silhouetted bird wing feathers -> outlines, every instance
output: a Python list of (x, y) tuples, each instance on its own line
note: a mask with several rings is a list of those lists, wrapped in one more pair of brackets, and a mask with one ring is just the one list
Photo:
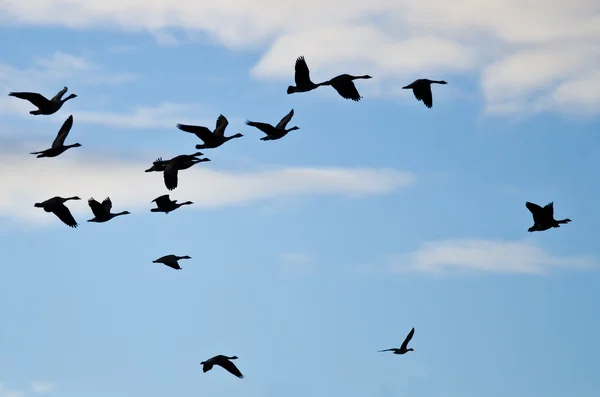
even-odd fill
[(226, 360), (221, 360), (218, 364), (232, 374), (239, 378), (244, 378), (243, 374), (240, 371), (231, 360), (225, 359)]
[(337, 80), (333, 79), (331, 86), (337, 91), (339, 95), (346, 99), (350, 99), (356, 101), (360, 101), (361, 97), (353, 81), (349, 80)]
[(178, 168), (171, 163), (169, 163), (165, 168), (163, 172), (164, 183), (168, 190), (173, 190), (177, 187), (178, 183)]
[(112, 207), (112, 202), (110, 198), (108, 197), (103, 200), (102, 205), (107, 213), (109, 213), (111, 211)]
[(157, 204), (158, 207), (166, 207), (170, 204), (172, 200), (170, 198), (168, 194), (155, 198), (157, 199), (152, 200)]
[(55, 139), (52, 144), (52, 148), (54, 148), (62, 146), (72, 127), (73, 123), (73, 117), (71, 114), (65, 121), (61, 127)]
[(267, 123), (260, 122), (246, 121), (247, 126), (252, 126), (260, 130), (266, 134), (269, 135), (275, 127)]
[(68, 88), (66, 87), (65, 87), (57, 93), (51, 100), (52, 101), (54, 101), (61, 100), (63, 95), (67, 92)]
[(48, 104), (49, 100), (42, 95), (38, 93), (26, 92), (14, 92), (9, 94), (9, 96), (12, 96), (29, 101), (31, 103), (39, 108), (46, 106)]
[(534, 203), (528, 202), (526, 202), (526, 206), (532, 214), (533, 215), (534, 223), (542, 223), (544, 216), (544, 210), (538, 205)]
[(554, 213), (553, 202), (551, 202), (544, 206), (542, 210), (545, 216), (549, 218), (547, 219), (553, 219), (554, 217)]
[(88, 199), (88, 204), (92, 211), (96, 218), (97, 217), (103, 217), (106, 213), (105, 207), (93, 198)]
[(433, 102), (431, 87), (429, 84), (422, 84), (424, 85), (419, 85), (414, 88), (413, 87), (413, 92), (416, 99), (423, 102), (428, 108), (432, 108)]
[(297, 87), (304, 87), (308, 86), (312, 84), (310, 77), (310, 72), (304, 57), (302, 56), (297, 58), (295, 65), (295, 82)]
[(207, 128), (208, 127), (191, 125), (177, 124), (177, 128), (183, 131), (195, 134), (196, 136), (202, 140), (210, 139), (212, 132)]
[(59, 203), (53, 207), (52, 211), (62, 222), (71, 227), (75, 228), (78, 226), (76, 221), (70, 212), (70, 211), (63, 203)]
[(414, 326), (406, 337), (403, 343), (402, 344), (401, 348), (402, 350), (406, 350), (408, 344), (412, 338), (414, 334), (415, 328), (414, 330)]
[(214, 130), (213, 134), (217, 136), (223, 136), (226, 128), (228, 124), (228, 119), (227, 121), (226, 117), (221, 114), (217, 119), (216, 122), (215, 130)]
[(282, 118), (275, 128), (278, 129), (285, 129), (286, 126), (294, 115), (294, 110), (292, 109), (287, 115)]

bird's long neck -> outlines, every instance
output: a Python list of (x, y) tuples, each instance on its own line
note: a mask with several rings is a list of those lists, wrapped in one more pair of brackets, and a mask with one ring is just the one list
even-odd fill
[(571, 220), (567, 218), (568, 219), (557, 220), (556, 223), (559, 224), (565, 224), (571, 222)]
[(183, 205), (190, 205), (194, 203), (190, 201), (187, 201), (179, 204), (180, 206)]
[(65, 198), (65, 201), (72, 200), (79, 200), (79, 197), (75, 196), (71, 197)]
[(353, 80), (356, 79), (368, 79), (372, 77), (368, 75), (362, 75), (360, 76), (351, 76)]
[(75, 98), (75, 96), (73, 95), (69, 95), (69, 96), (63, 99), (60, 99), (60, 102), (63, 103), (64, 103), (69, 100)]
[(290, 132), (290, 131), (299, 129), (299, 127), (295, 126), (293, 127), (289, 128), (291, 129), (283, 130), (287, 133)]
[(130, 214), (127, 211), (123, 211), (118, 213), (112, 214), (111, 213), (112, 217), (120, 216), (121, 215)]

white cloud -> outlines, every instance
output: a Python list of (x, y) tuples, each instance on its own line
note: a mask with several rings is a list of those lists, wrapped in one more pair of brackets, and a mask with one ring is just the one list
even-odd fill
[[(69, 206), (80, 223), (92, 217), (86, 201), (89, 196), (101, 200), (110, 195), (113, 202), (114, 211), (128, 210), (142, 215), (152, 207), (150, 201), (168, 191), (164, 186), (162, 172), (143, 173), (152, 165), (153, 157), (143, 161), (124, 162), (117, 159), (96, 158), (75, 153), (69, 153), (58, 159), (34, 159), (3, 153), (0, 157), (0, 185), (12, 187), (0, 191), (0, 215), (32, 222), (57, 222), (50, 215), (33, 207), (33, 204), (57, 195), (65, 197), (78, 195), (83, 201), (70, 202)], [(309, 195), (339, 195), (354, 197), (387, 193), (399, 188), (409, 186), (415, 182), (415, 175), (390, 169), (289, 167), (265, 167), (235, 172), (216, 171), (210, 162), (200, 164), (179, 173), (179, 188), (170, 193), (172, 198), (182, 201), (190, 200), (195, 203), (182, 211), (230, 205), (275, 197)], [(164, 158), (171, 157), (165, 153)]]
[(295, 277), (307, 274), (311, 272), (316, 261), (314, 257), (310, 253), (298, 251), (299, 252), (289, 252), (280, 254), (279, 259), (281, 263), (281, 274), (287, 278)]
[[(190, 37), (201, 31), (232, 49), (268, 46), (263, 57), (251, 72), (255, 77), (293, 81), (293, 61), (299, 55), (305, 55), (317, 80), (329, 78), (334, 73), (372, 74), (392, 88), (381, 93), (397, 93), (393, 87), (423, 77), (448, 80), (447, 92), (452, 90), (452, 74), (479, 71), (487, 110), (491, 112), (524, 112), (552, 110), (598, 113), (599, 71), (597, 62), (600, 45), (600, 2), (592, 0), (462, 0), (447, 2), (436, 0), (371, 0), (290, 1), (266, 0), (238, 0), (183, 2), (160, 0), (143, 3), (136, 0), (108, 0), (101, 2), (70, 0), (51, 2), (40, 0), (22, 0), (18, 2), (0, 2), (0, 24), (57, 25), (72, 27), (117, 28), (128, 32), (149, 31), (166, 44), (174, 44), (176, 40), (168, 30), (184, 31)], [(374, 85), (373, 80), (363, 84)]]
[(407, 254), (391, 255), (388, 259), (389, 270), (400, 273), (414, 271), (435, 274), (442, 274), (453, 271), (457, 272), (476, 271), (499, 273), (539, 274), (556, 267), (567, 268), (581, 268), (594, 267), (598, 264), (595, 258), (586, 256), (555, 256), (541, 248), (534, 242), (529, 240), (513, 241), (477, 239), (452, 239), (432, 242), (425, 242), (415, 251)]
[(37, 382), (32, 382), (31, 387), (32, 391), (40, 394), (47, 393), (53, 390), (54, 386), (52, 383), (40, 381), (35, 381)]
[(25, 393), (19, 390), (7, 389), (2, 389), (0, 392), (0, 396), (3, 397), (22, 397), (26, 394)]

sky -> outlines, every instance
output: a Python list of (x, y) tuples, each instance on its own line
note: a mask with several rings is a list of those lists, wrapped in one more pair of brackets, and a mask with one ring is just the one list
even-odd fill
[[(0, 397), (157, 397), (161, 396), (270, 397), (340, 396), (351, 397), (590, 397), (598, 395), (600, 249), (597, 242), (600, 151), (600, 4), (595, 0), (458, 0), (453, 2), (393, 0), (215, 1), (55, 0), (0, 0), (0, 251), (4, 257), (0, 280)], [(180, 172), (178, 189), (167, 192), (160, 173), (144, 173), (154, 159), (194, 153), (199, 139), (174, 127), (178, 122), (213, 127), (220, 113), (230, 120), (225, 135), (245, 135), (204, 153), (211, 160)], [(313, 81), (320, 82), (343, 73), (374, 76), (355, 82), (363, 98), (359, 103), (342, 99), (330, 86), (287, 96), (286, 87), (294, 82), (294, 59), (305, 55)], [(32, 104), (7, 95), (13, 91), (33, 91), (51, 97), (65, 86), (77, 95), (52, 116), (31, 116)], [(534, 221), (524, 202), (554, 203), (556, 219), (570, 218), (573, 222), (544, 232), (527, 233)], [(83, 198), (67, 203), (81, 227), (73, 230), (32, 204), (57, 196)], [(260, 141), (261, 132), (244, 124), (245, 119), (275, 124), (292, 109), (296, 112), (289, 125), (300, 127), (279, 141)], [(55, 158), (37, 158), (29, 152), (47, 149), (69, 114), (75, 121), (66, 143), (82, 143)], [(429, 110), (403, 87), (419, 77), (449, 82), (433, 87), (434, 107)], [(86, 199), (111, 197), (114, 212), (132, 212), (103, 224), (94, 224)], [(219, 367), (202, 374), (201, 361), (218, 354), (233, 355), (245, 378), (241, 381)], [(167, 215), (150, 212), (153, 199), (168, 192), (176, 200), (195, 202)], [(179, 272), (151, 261), (166, 254), (189, 255)], [(398, 346), (414, 326), (413, 351), (401, 356), (377, 351)]]

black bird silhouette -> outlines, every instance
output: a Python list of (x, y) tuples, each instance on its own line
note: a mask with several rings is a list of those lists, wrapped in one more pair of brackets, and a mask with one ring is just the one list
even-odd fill
[(28, 112), (33, 115), (50, 115), (56, 113), (67, 100), (78, 97), (76, 94), (71, 94), (63, 100), (62, 97), (69, 88), (65, 87), (60, 91), (50, 100), (38, 93), (28, 92), (11, 92), (9, 95), (17, 98), (27, 100), (39, 109)]
[(163, 177), (165, 185), (168, 190), (174, 190), (178, 185), (178, 171), (189, 168), (195, 164), (200, 162), (211, 161), (210, 159), (206, 158), (198, 159), (196, 156), (202, 155), (202, 153), (198, 152), (191, 155), (180, 155), (173, 158), (165, 163), (163, 173)]
[(70, 131), (72, 127), (73, 123), (73, 117), (71, 114), (65, 121), (59, 131), (55, 139), (52, 144), (51, 148), (42, 151), (34, 152), (29, 153), (32, 154), (37, 154), (37, 158), (46, 157), (55, 157), (61, 154), (68, 149), (74, 147), (79, 147), (82, 145), (80, 143), (76, 143), (69, 145), (64, 145), (64, 142)]
[(410, 348), (407, 349), (407, 346), (414, 334), (415, 329), (413, 327), (407, 336), (399, 349), (397, 348), (392, 348), (378, 351), (380, 352), (384, 352), (391, 351), (395, 354), (404, 354), (408, 352), (409, 351), (414, 351), (414, 349)]
[(282, 118), (278, 124), (274, 128), (271, 124), (259, 122), (247, 121), (246, 122), (247, 125), (255, 127), (268, 135), (260, 139), (264, 141), (271, 140), (277, 140), (281, 138), (286, 135), (289, 131), (300, 129), (296, 126), (286, 130), (285, 128), (293, 116), (294, 112), (293, 108), (287, 115)]
[(92, 222), (101, 223), (106, 222), (117, 216), (129, 214), (131, 213), (127, 211), (123, 211), (119, 213), (111, 213), (112, 205), (112, 200), (108, 197), (100, 203), (93, 198), (88, 199), (88, 204), (94, 214), (94, 218), (87, 221)]
[(153, 263), (160, 263), (172, 268), (176, 270), (180, 270), (182, 269), (179, 264), (177, 260), (184, 259), (191, 259), (191, 257), (186, 255), (184, 256), (178, 256), (171, 254), (159, 258), (153, 261)]
[(183, 131), (195, 134), (198, 138), (205, 143), (201, 145), (196, 145), (196, 149), (209, 149), (218, 147), (229, 140), (235, 138), (243, 137), (244, 136), (240, 133), (227, 137), (223, 136), (228, 123), (226, 117), (221, 114), (217, 119), (215, 129), (211, 132), (207, 127), (181, 124), (177, 124), (177, 128)]
[(80, 200), (80, 198), (76, 196), (65, 198), (57, 196), (51, 198), (40, 203), (35, 203), (33, 207), (43, 208), (45, 212), (51, 212), (57, 216), (61, 221), (72, 228), (76, 228), (78, 225), (76, 221), (72, 215), (70, 211), (64, 204), (67, 200)]
[(331, 86), (337, 91), (339, 95), (346, 99), (350, 99), (357, 102), (362, 98), (359, 93), (353, 81), (353, 80), (358, 79), (370, 79), (373, 77), (369, 75), (355, 76), (347, 74), (343, 74), (333, 78), (329, 80), (318, 84), (320, 86)]
[(556, 228), (560, 227), (560, 224), (566, 224), (572, 221), (570, 219), (556, 220), (554, 218), (554, 213), (553, 202), (551, 202), (542, 208), (538, 205), (530, 202), (526, 202), (526, 206), (530, 211), (533, 215), (534, 225), (528, 229), (528, 232), (543, 231), (547, 230), (551, 228)]
[(439, 81), (426, 79), (417, 79), (412, 83), (401, 88), (406, 89), (412, 89), (415, 97), (418, 101), (423, 101), (423, 102), (427, 108), (432, 108), (433, 102), (431, 87), (431, 83), (443, 84), (447, 84), (447, 82), (442, 80)]
[(200, 363), (203, 365), (203, 372), (205, 373), (212, 369), (214, 365), (218, 365), (237, 377), (243, 380), (244, 376), (235, 365), (231, 360), (239, 359), (235, 356), (230, 357), (222, 355), (218, 355)]
[(288, 86), (287, 90), (287, 94), (290, 94), (298, 92), (307, 92), (313, 90), (322, 85), (323, 84), (316, 84), (311, 81), (309, 69), (305, 60), (304, 55), (297, 58), (295, 65), (295, 82), (296, 86)]
[(153, 208), (149, 211), (154, 212), (163, 212), (166, 214), (177, 209), (178, 208), (183, 205), (190, 205), (194, 203), (192, 201), (188, 201), (180, 203), (177, 203), (177, 200), (171, 200), (169, 194), (165, 194), (154, 199), (152, 202), (156, 202), (157, 208)]

